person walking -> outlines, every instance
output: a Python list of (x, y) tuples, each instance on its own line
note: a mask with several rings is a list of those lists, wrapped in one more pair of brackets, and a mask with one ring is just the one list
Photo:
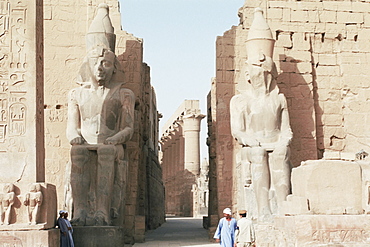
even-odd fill
[(218, 226), (214, 235), (214, 239), (215, 239), (217, 240), (215, 241), (220, 243), (221, 247), (234, 247), (234, 245), (235, 231), (237, 226), (237, 222), (236, 219), (231, 217), (232, 213), (230, 208), (224, 208), (223, 213), (224, 217), (220, 219)]
[[(74, 244), (72, 236), (72, 231), (73, 233), (72, 227), (69, 222), (65, 217), (68, 217), (68, 212), (63, 210), (59, 211), (59, 215), (60, 215), (57, 221), (57, 226), (59, 227), (60, 231), (60, 247), (74, 247)], [(69, 229), (70, 227), (70, 231)]]
[(246, 218), (247, 212), (246, 210), (240, 210), (239, 213), (240, 218), (237, 222), (237, 228), (235, 234), (235, 242), (234, 247), (246, 247), (255, 246), (255, 231), (253, 225), (252, 220)]

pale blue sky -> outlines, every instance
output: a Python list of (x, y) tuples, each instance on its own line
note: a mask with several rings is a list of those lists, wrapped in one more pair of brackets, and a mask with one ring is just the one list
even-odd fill
[[(238, 9), (243, 5), (244, 0), (120, 0), (123, 29), (144, 40), (144, 60), (151, 68), (151, 81), (156, 91), (158, 109), (164, 116), (161, 122), (161, 127), (176, 110), (185, 99), (200, 101), (202, 113), (206, 115), (206, 97), (210, 89), (211, 78), (215, 76), (215, 45), (216, 37), (222, 35), (234, 25), (238, 25), (239, 20), (237, 16)], [(205, 142), (206, 131), (206, 118), (202, 125), (201, 153), (203, 158), (207, 157)]]

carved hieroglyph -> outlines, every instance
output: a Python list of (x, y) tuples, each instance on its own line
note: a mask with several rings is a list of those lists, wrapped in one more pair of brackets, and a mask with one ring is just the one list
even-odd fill
[(71, 179), (70, 179), (74, 211), (71, 222), (76, 225), (110, 225), (112, 219), (117, 218), (124, 206), (122, 202), (125, 189), (127, 163), (125, 160), (124, 143), (131, 139), (133, 133), (134, 105), (135, 100), (133, 92), (123, 86), (122, 75), (118, 60), (114, 53), (115, 39), (114, 31), (109, 16), (107, 4), (100, 4), (97, 14), (90, 27), (87, 37), (87, 55), (81, 67), (78, 80), (80, 87), (71, 90), (68, 99), (68, 113), (67, 136), (72, 146), (71, 153)]
[(278, 209), (286, 198), (290, 191), (290, 177), (289, 146), (292, 136), (292, 132), (290, 126), (287, 105), (284, 95), (280, 93), (275, 81), (277, 74), (275, 64), (272, 59), (273, 49), (275, 40), (272, 37), (272, 33), (263, 16), (262, 9), (256, 8), (254, 19), (248, 34), (247, 44), (246, 80), (248, 85), (246, 85), (247, 90), (233, 97), (230, 102), (231, 128), (233, 137), (242, 145), (241, 154), (244, 176), (243, 180), (246, 180), (246, 186), (252, 185), (256, 197), (259, 219), (262, 220), (271, 217), (271, 210), (269, 196), (274, 190)]
[[(42, 15), (36, 15), (41, 8), (37, 4), (22, 0), (17, 1), (4, 0), (0, 2), (0, 154), (1, 166), (3, 170), (7, 170), (7, 172), (0, 175), (0, 182), (6, 183), (11, 181), (26, 182), (44, 181), (43, 136), (43, 110), (43, 86), (43, 81), (42, 42)], [(32, 143), (32, 145), (27, 145), (27, 143)]]

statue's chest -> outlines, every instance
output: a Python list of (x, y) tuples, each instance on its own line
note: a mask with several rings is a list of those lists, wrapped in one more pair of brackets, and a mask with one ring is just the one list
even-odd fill
[(103, 117), (108, 117), (113, 114), (115, 117), (120, 110), (121, 108), (121, 102), (119, 96), (119, 94), (115, 93), (111, 95), (104, 94), (100, 94), (96, 92), (83, 94), (79, 103), (81, 113), (83, 118), (90, 118), (99, 115)]
[(277, 114), (279, 106), (277, 105), (280, 105), (269, 97), (267, 97), (262, 99), (257, 99), (250, 101), (250, 105), (249, 110), (251, 116), (258, 117), (266, 117)]

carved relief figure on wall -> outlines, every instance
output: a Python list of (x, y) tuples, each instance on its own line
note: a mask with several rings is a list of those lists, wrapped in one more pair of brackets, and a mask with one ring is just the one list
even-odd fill
[(1, 225), (5, 224), (8, 225), (9, 225), (11, 220), (11, 213), (12, 207), (15, 201), (16, 196), (14, 190), (14, 184), (10, 183), (8, 183), (4, 185), (3, 190), (4, 193), (0, 196), (2, 196), (1, 201), (1, 215), (0, 213)]
[(43, 200), (43, 196), (41, 190), (41, 186), (39, 183), (35, 183), (30, 186), (30, 192), (27, 193), (25, 197), (24, 204), (24, 205), (28, 207), (28, 221), (30, 225), (35, 225), (40, 222), (38, 222), (39, 214), (41, 205), (42, 205)]
[(289, 122), (289, 118), (286, 99), (284, 95), (280, 93), (275, 80), (277, 76), (277, 72), (275, 64), (272, 59), (274, 43), (271, 31), (265, 20), (261, 9), (257, 8), (255, 11), (255, 16), (251, 27), (249, 31), (247, 42), (247, 51), (246, 74), (247, 90), (233, 97), (230, 103), (232, 135), (242, 147), (241, 153), (242, 165), (244, 165), (246, 180), (251, 176), (251, 182), (256, 196), (259, 218), (261, 220), (270, 218), (271, 212), (269, 197), (271, 188), (275, 191), (277, 206), (279, 210), (282, 203), (290, 192), (290, 178), (291, 168), (289, 158), (290, 151), (289, 146), (292, 137), (292, 133)]
[(132, 91), (124, 87), (122, 79), (122, 72), (117, 58), (114, 53), (115, 39), (114, 31), (109, 16), (107, 4), (100, 4), (97, 14), (90, 27), (87, 37), (87, 46), (88, 52), (79, 73), (79, 82), (81, 86), (70, 91), (68, 101), (68, 113), (67, 136), (72, 146), (71, 153), (71, 186), (74, 212), (71, 222), (75, 225), (110, 225), (112, 219), (118, 217), (124, 191), (126, 164), (123, 144), (130, 140), (133, 134), (134, 107), (135, 99)]

